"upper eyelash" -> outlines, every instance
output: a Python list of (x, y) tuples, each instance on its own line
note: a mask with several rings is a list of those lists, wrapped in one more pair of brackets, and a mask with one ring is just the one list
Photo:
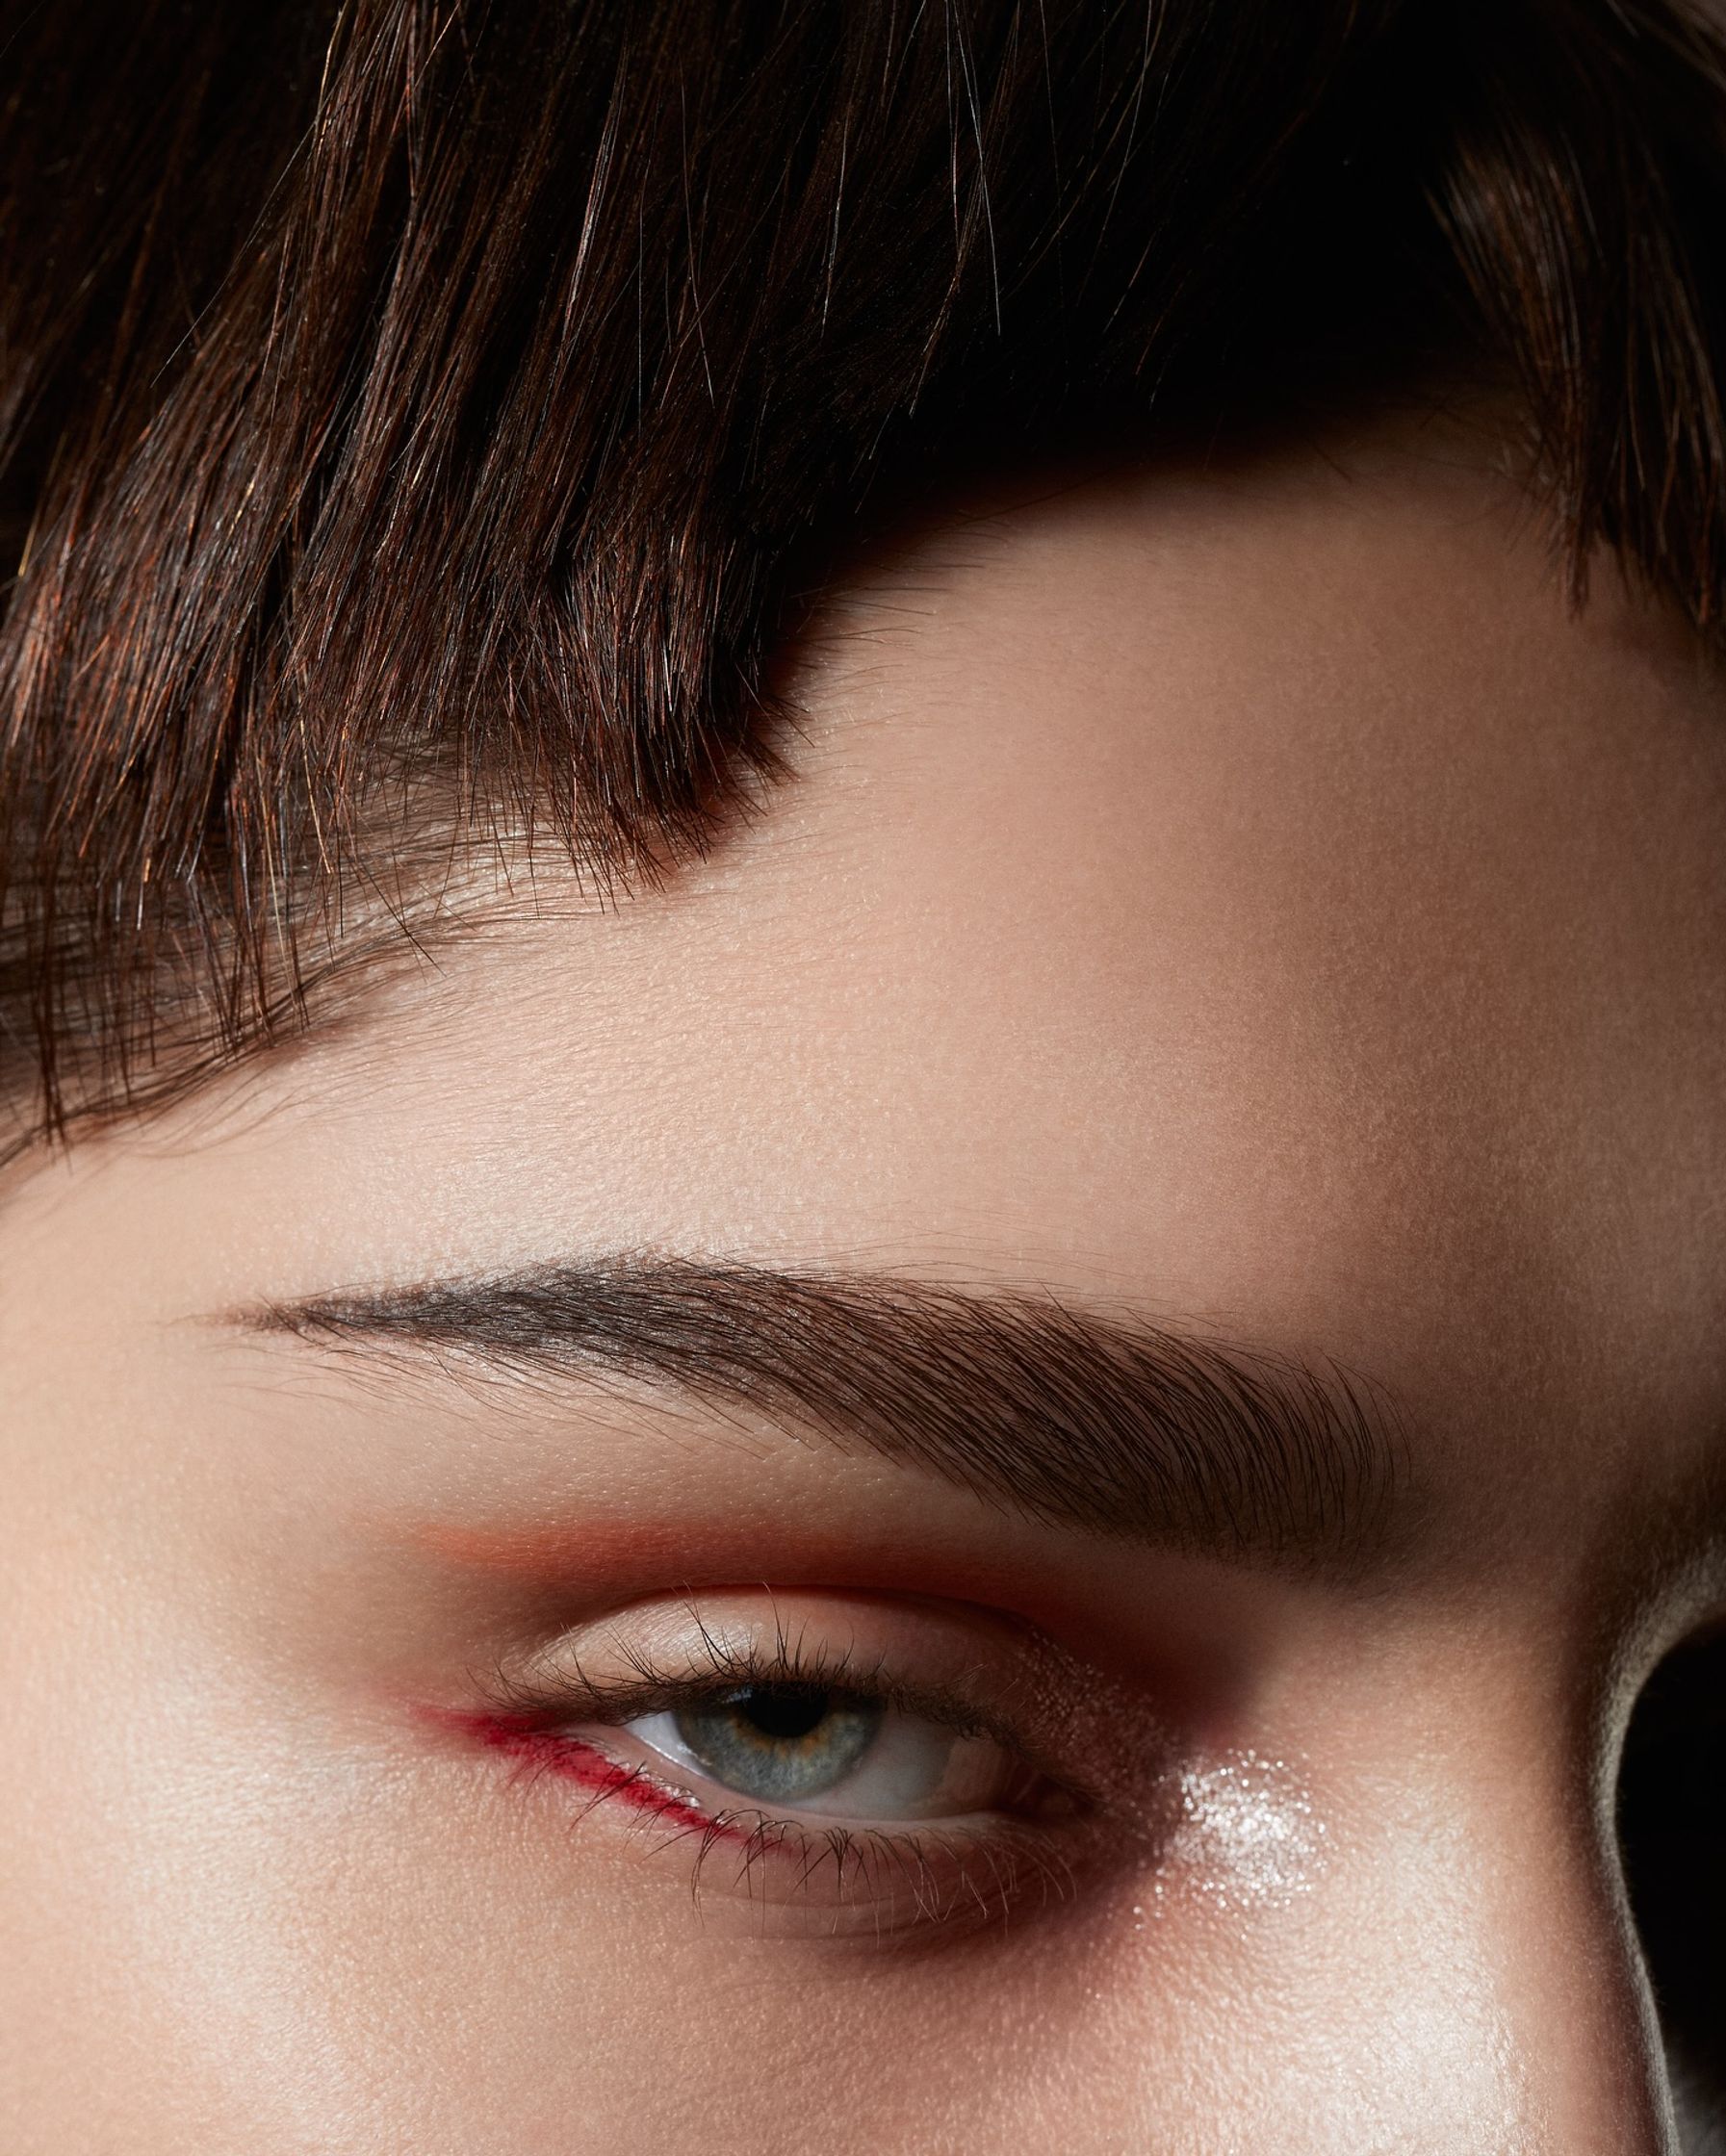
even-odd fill
[(1017, 1752), (1038, 1770), (1065, 1779), (1037, 1756), (1037, 1748), (1011, 1717), (992, 1714), (932, 1687), (921, 1687), (894, 1677), (885, 1656), (861, 1664), (851, 1647), (836, 1655), (824, 1645), (812, 1652), (779, 1630), (771, 1651), (756, 1639), (741, 1647), (719, 1639), (696, 1617), (696, 1630), (708, 1665), (700, 1671), (655, 1662), (648, 1654), (620, 1641), (614, 1650), (634, 1673), (634, 1682), (591, 1675), (577, 1656), (546, 1678), (498, 1671), (481, 1687), (498, 1710), (536, 1720), (542, 1728), (581, 1715), (616, 1726), (640, 1716), (700, 1700), (717, 1698), (747, 1685), (805, 1685), (867, 1698), (894, 1709), (922, 1716), (964, 1737), (988, 1737)]

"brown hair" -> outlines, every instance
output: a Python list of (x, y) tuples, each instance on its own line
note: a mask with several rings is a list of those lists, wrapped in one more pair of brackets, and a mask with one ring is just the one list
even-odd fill
[(899, 475), (1002, 465), (1071, 441), (1150, 445), (1188, 427), (1262, 427), (1436, 377), (1513, 389), (1534, 475), (1576, 576), (1603, 543), (1706, 631), (1721, 615), (1726, 64), (1714, 34), (1671, 0), (88, 0), (57, 8), (17, 0), (0, 37), (12, 84), (0, 141), (0, 526), (16, 540), (0, 649), (0, 1078), (36, 1130), (182, 1078), (295, 1021), (356, 887), (410, 917), (414, 835), (534, 817), (593, 872), (652, 875), (699, 844), (744, 774), (772, 762), (770, 667), (807, 585)]

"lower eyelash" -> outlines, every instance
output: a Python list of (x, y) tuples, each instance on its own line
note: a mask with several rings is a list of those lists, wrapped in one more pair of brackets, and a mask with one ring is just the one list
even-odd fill
[[(755, 1890), (762, 1865), (783, 1861), (796, 1866), (786, 1898), (832, 1912), (837, 1932), (848, 1913), (873, 1918), (877, 1937), (919, 1926), (948, 1926), (968, 1917), (970, 1929), (997, 1923), (1035, 1893), (1041, 1907), (1071, 1898), (1075, 1884), (1073, 1866), (1042, 1838), (1011, 1826), (990, 1835), (946, 1834), (927, 1827), (902, 1834), (778, 1818), (754, 1809), (710, 1812), (658, 1781), (643, 1766), (625, 1764), (579, 1738), (503, 1715), (461, 1717), (463, 1727), (486, 1745), (510, 1757), (529, 1778), (554, 1773), (589, 1792), (585, 1812), (617, 1801), (645, 1824), (657, 1820), (669, 1830), (664, 1844), (694, 1841), (691, 1892), (700, 1898), (705, 1875), (729, 1850), (737, 1863), (730, 1887)], [(902, 1896), (910, 1901), (909, 1915), (898, 1912)], [(827, 1900), (814, 1899), (825, 1876)]]

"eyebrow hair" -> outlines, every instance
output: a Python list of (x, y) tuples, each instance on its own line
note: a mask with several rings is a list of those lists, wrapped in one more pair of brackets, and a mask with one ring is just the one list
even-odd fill
[(454, 1351), (497, 1368), (592, 1381), (628, 1379), (720, 1408), (756, 1410), (795, 1437), (814, 1436), (936, 1476), (998, 1507), (1047, 1525), (1246, 1561), (1352, 1572), (1382, 1551), (1406, 1474), (1402, 1419), (1382, 1387), (1336, 1364), (1224, 1344), (1041, 1292), (986, 1292), (885, 1273), (782, 1270), (658, 1257), (629, 1256), (270, 1304), (242, 1316), (248, 1328), (361, 1349)]

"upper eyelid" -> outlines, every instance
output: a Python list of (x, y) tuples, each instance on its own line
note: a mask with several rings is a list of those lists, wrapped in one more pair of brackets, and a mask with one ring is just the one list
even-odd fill
[[(583, 1723), (609, 1727), (678, 1703), (717, 1682), (840, 1681), (961, 1734), (990, 1737), (1029, 1767), (1090, 1805), (1107, 1808), (1169, 1778), (1190, 1753), (1193, 1734), (1166, 1713), (1155, 1688), (1124, 1683), (1018, 1618), (961, 1604), (761, 1588), (649, 1599), (548, 1641), (481, 1688), (485, 1705), (524, 1728), (578, 1730)], [(726, 1653), (723, 1635), (747, 1638), (747, 1654)]]
[(985, 1735), (1025, 1751), (1026, 1732), (1009, 1714), (991, 1714), (978, 1704), (894, 1675), (886, 1657), (868, 1665), (789, 1657), (776, 1661), (764, 1656), (711, 1671), (640, 1671), (632, 1681), (597, 1680), (584, 1675), (577, 1662), (561, 1684), (549, 1676), (530, 1685), (503, 1675), (494, 1692), (494, 1703), (535, 1717), (555, 1713), (572, 1722), (580, 1715), (611, 1727), (680, 1702), (717, 1694), (745, 1682), (820, 1684), (882, 1702), (901, 1711), (920, 1715), (963, 1735)]
[[(607, 1661), (619, 1661), (638, 1679), (665, 1682), (678, 1670), (688, 1677), (745, 1681), (770, 1665), (796, 1670), (808, 1680), (853, 1690), (877, 1684), (934, 1698), (1008, 1689), (1025, 1662), (1055, 1651), (1045, 1637), (1027, 1626), (964, 1605), (799, 1590), (763, 1588), (720, 1589), (643, 1601), (547, 1641), (511, 1671), (509, 1685), (519, 1696), (581, 1690)], [(919, 1652), (943, 1664), (944, 1677), (925, 1684), (908, 1674)], [(630, 1679), (621, 1676), (591, 1684), (597, 1697), (627, 1694)]]

